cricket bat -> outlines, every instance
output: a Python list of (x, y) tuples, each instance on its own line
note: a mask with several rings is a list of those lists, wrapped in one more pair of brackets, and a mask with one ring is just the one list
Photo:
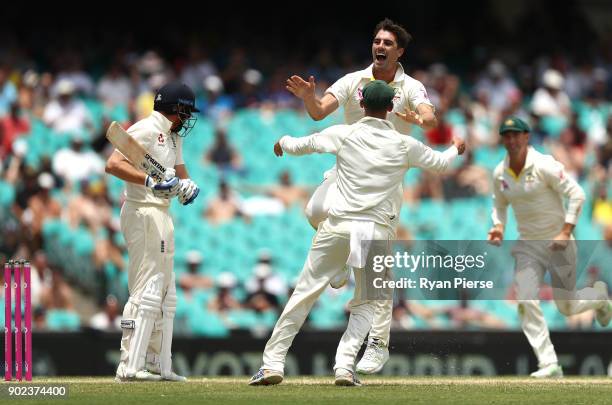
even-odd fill
[(115, 147), (119, 151), (137, 168), (142, 170), (158, 183), (164, 181), (166, 168), (154, 158), (131, 136), (115, 121), (113, 121), (106, 132), (106, 137)]

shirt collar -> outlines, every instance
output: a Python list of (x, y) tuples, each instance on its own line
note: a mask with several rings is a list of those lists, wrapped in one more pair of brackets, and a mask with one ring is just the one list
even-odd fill
[[(394, 78), (393, 82), (400, 82), (404, 80), (405, 74), (402, 64), (398, 62), (397, 65), (397, 69)], [(370, 66), (362, 71), (362, 77), (371, 81), (376, 80), (374, 79), (373, 70), (373, 64), (370, 65)]]
[[(532, 146), (528, 146), (527, 150), (527, 154), (525, 164), (521, 172), (521, 173), (529, 168), (534, 165), (535, 161), (535, 151)], [(509, 166), (509, 156), (506, 156), (504, 163), (504, 166), (507, 171), (511, 170)], [(518, 178), (520, 175), (520, 173), (516, 174), (512, 173)]]
[(388, 120), (385, 120), (369, 116), (366, 116), (359, 120), (358, 123), (366, 123), (370, 125), (381, 127), (385, 127), (385, 126), (389, 129), (395, 130), (393, 123)]
[(164, 115), (157, 111), (153, 111), (150, 116), (153, 121), (164, 134), (168, 134), (171, 132), (171, 128), (173, 124), (170, 120), (167, 119)]

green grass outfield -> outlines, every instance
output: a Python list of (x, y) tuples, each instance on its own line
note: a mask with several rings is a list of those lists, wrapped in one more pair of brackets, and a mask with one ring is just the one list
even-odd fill
[[(442, 403), (467, 404), (608, 404), (612, 403), (612, 378), (602, 377), (574, 377), (545, 381), (516, 377), (363, 377), (363, 387), (334, 387), (332, 377), (289, 377), (279, 386), (265, 386), (253, 387), (247, 386), (248, 377), (240, 378), (192, 378), (186, 383), (115, 383), (112, 378), (71, 377), (61, 378), (37, 378), (32, 384), (68, 384), (68, 398), (47, 400), (43, 403), (84, 404), (175, 404), (182, 405), (206, 403), (215, 403), (219, 405), (227, 403), (270, 404), (282, 403), (314, 405), (320, 403), (338, 404), (342, 403), (363, 404), (371, 403), (412, 405), (417, 404), (433, 405)], [(8, 382), (1, 386), (0, 403), (7, 403)], [(21, 399), (14, 404), (41, 403), (42, 399)], [(27, 386), (27, 382), (12, 385)]]

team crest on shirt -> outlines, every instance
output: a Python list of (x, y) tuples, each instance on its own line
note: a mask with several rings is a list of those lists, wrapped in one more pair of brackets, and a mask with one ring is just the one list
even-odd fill
[(164, 145), (165, 141), (163, 135), (164, 134), (159, 134), (157, 139), (158, 141), (158, 145), (160, 146)]

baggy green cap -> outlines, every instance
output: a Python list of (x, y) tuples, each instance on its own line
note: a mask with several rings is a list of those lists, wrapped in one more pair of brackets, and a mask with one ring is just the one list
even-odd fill
[(362, 91), (363, 102), (365, 107), (375, 111), (386, 110), (392, 103), (393, 99), (395, 96), (395, 90), (385, 82), (381, 80), (374, 80), (365, 85)]
[(505, 118), (501, 125), (499, 130), (499, 134), (502, 135), (506, 132), (512, 131), (523, 132), (530, 132), (530, 127), (526, 122), (519, 118), (514, 116), (509, 117)]

